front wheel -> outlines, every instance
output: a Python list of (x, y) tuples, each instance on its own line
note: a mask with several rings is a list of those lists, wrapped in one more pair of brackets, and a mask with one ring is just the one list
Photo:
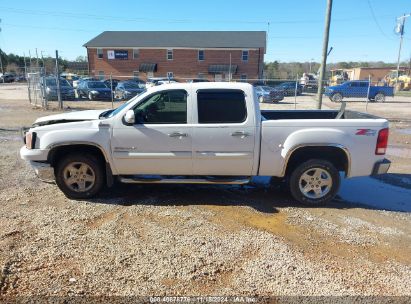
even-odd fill
[(342, 94), (340, 93), (335, 93), (331, 96), (331, 100), (334, 102), (341, 102), (343, 98)]
[(297, 166), (291, 173), (289, 184), (292, 196), (298, 201), (303, 204), (313, 206), (321, 206), (326, 204), (332, 200), (336, 195), (339, 189), (340, 183), (340, 176), (338, 171), (333, 164), (327, 161), (318, 159), (312, 159)]
[(102, 166), (98, 160), (92, 156), (87, 154), (86, 155), (76, 154), (69, 154), (59, 162), (55, 169), (55, 174), (56, 182), (61, 191), (69, 198), (76, 199), (84, 199), (93, 197), (104, 187), (104, 172)]

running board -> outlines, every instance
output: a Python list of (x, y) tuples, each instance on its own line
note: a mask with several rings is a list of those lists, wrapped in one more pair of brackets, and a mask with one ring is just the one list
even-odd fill
[(135, 177), (126, 177), (120, 176), (119, 179), (120, 182), (129, 184), (133, 183), (144, 184), (218, 184), (235, 185), (239, 185), (246, 184), (250, 182), (251, 178), (237, 178), (239, 179), (232, 178), (226, 179), (228, 178), (208, 178), (210, 179), (204, 178), (153, 178), (147, 177), (149, 178)]

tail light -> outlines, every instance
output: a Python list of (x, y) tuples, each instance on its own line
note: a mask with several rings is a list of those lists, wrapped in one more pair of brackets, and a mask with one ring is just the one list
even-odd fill
[(377, 142), (375, 152), (376, 155), (384, 155), (386, 152), (388, 141), (389, 129), (387, 128), (383, 129), (381, 129), (378, 134)]

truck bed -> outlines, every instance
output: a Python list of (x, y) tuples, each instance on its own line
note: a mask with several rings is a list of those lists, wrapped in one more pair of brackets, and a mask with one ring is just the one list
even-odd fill
[[(261, 110), (261, 114), (265, 120), (281, 120), (304, 119), (335, 119), (340, 111), (336, 110)], [(380, 117), (365, 113), (355, 111), (345, 111), (341, 119), (376, 119)]]

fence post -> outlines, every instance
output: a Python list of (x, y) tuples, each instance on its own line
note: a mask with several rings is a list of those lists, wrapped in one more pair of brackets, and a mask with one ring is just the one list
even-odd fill
[(367, 94), (366, 107), (366, 112), (368, 111), (368, 107), (369, 97), (371, 82), (371, 77), (369, 74), (369, 82)]
[(114, 107), (114, 100), (112, 99), (114, 99), (113, 95), (114, 97), (113, 90), (112, 77), (112, 73), (110, 73), (110, 79), (111, 95), (111, 100), (112, 110)]
[(294, 109), (296, 109), (297, 94), (298, 86), (298, 72), (296, 76), (295, 91), (295, 96), (294, 105)]
[(61, 96), (60, 85), (59, 73), (58, 56), (58, 50), (56, 50), (56, 59), (55, 57), (56, 63), (56, 79), (57, 89), (57, 93), (59, 108), (61, 111), (63, 108), (63, 104)]

